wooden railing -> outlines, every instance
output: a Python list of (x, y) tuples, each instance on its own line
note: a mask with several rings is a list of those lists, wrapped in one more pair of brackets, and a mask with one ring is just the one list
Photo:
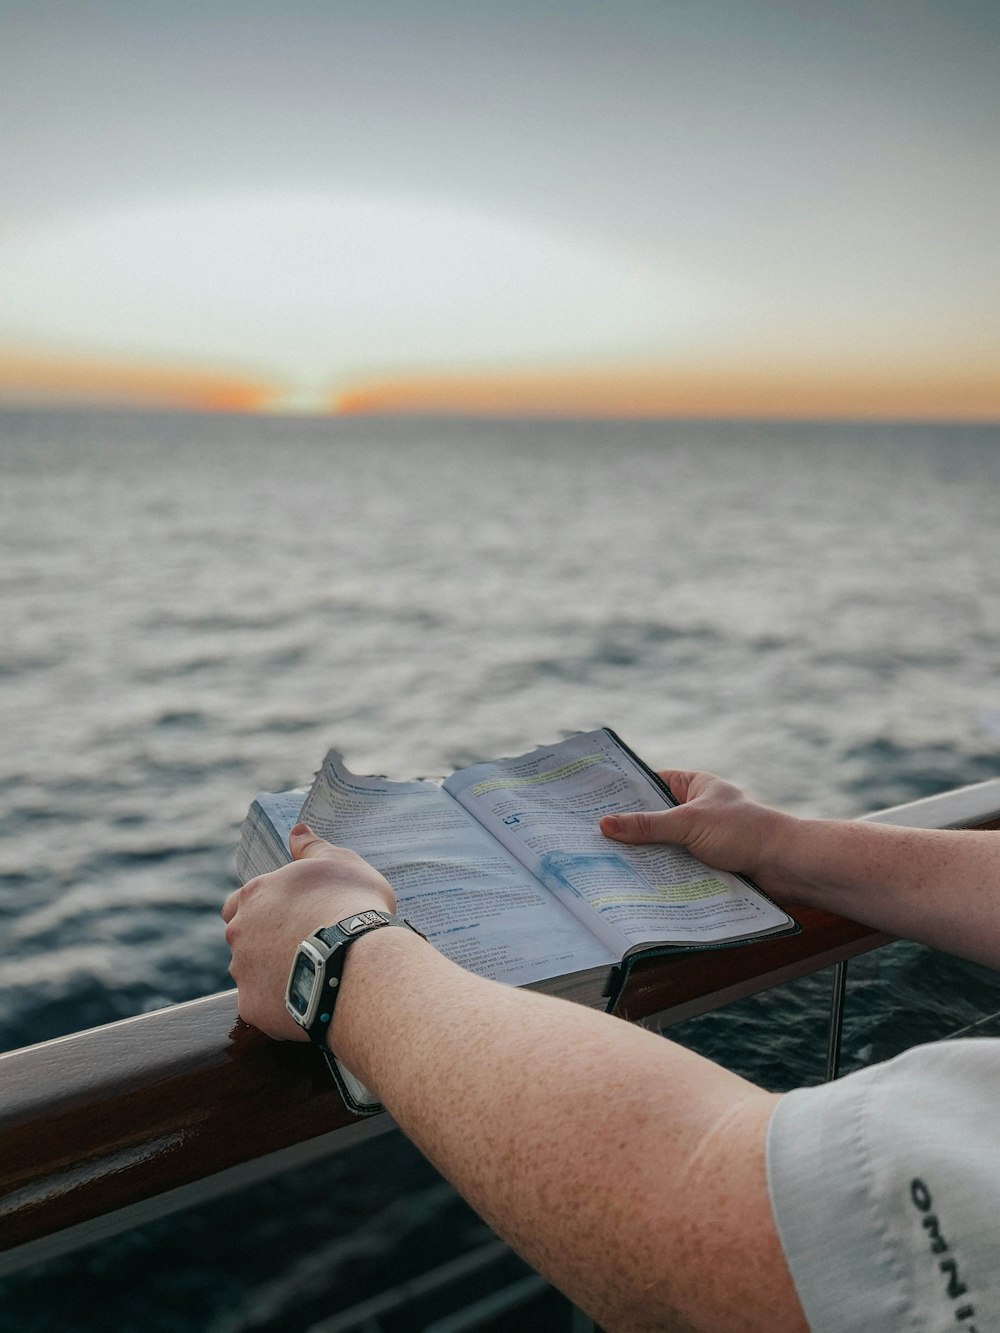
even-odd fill
[[(0, 1273), (7, 1272), (336, 1150), (393, 1127), (387, 1115), (357, 1121), (344, 1108), (311, 1046), (273, 1043), (237, 1018), (235, 990), (0, 1055)], [(651, 960), (636, 967), (616, 1010), (621, 1017), (666, 1026), (877, 947), (888, 938), (863, 926), (814, 909), (798, 909), (801, 934), (737, 949)], [(916, 827), (1000, 828), (1000, 778), (870, 815), (868, 819)]]

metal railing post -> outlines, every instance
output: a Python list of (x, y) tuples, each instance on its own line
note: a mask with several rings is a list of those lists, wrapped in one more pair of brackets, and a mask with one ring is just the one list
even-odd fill
[(836, 964), (833, 969), (826, 1068), (826, 1081), (833, 1081), (839, 1076), (840, 1066), (842, 1035), (848, 961), (844, 960)]

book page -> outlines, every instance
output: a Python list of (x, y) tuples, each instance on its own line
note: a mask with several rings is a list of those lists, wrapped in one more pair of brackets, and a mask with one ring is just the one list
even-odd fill
[(427, 781), (397, 782), (351, 774), (337, 753), (329, 753), (302, 810), (302, 816), (320, 836), (355, 851), (388, 878), (398, 897), (398, 913), (413, 922), (440, 951), (471, 971), (517, 986), (618, 961), (559, 902), (552, 899), (509, 852), (473, 821), (439, 784)]
[(236, 856), (237, 872), (242, 883), (258, 875), (262, 875), (291, 860), (288, 839), (290, 830), (298, 820), (300, 809), (307, 795), (307, 788), (277, 793), (259, 793), (252, 804), (245, 819)]
[(443, 785), (556, 896), (585, 920), (596, 935), (621, 954), (631, 946), (658, 942), (706, 944), (782, 928), (790, 923), (787, 915), (737, 877), (705, 867), (683, 848), (669, 845), (626, 846), (603, 837), (597, 823), (603, 814), (670, 807), (669, 801), (606, 729), (576, 736), (521, 757), (476, 765), (452, 775)]
[[(300, 788), (280, 793), (259, 793), (255, 800), (255, 804), (266, 818), (269, 832), (273, 831), (280, 839), (282, 852), (286, 861), (292, 860), (288, 838), (289, 832), (299, 820), (300, 811), (308, 793), (307, 788)], [(251, 814), (255, 813), (252, 807)]]

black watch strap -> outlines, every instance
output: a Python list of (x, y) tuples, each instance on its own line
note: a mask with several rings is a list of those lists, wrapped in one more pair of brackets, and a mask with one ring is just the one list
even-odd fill
[(378, 910), (366, 910), (354, 914), (332, 925), (313, 932), (312, 938), (321, 942), (329, 951), (324, 970), (324, 997), (327, 1002), (320, 1006), (312, 1023), (307, 1029), (310, 1038), (321, 1047), (326, 1048), (326, 1036), (338, 997), (348, 950), (354, 941), (375, 930), (391, 926), (404, 927), (426, 938), (404, 918)]
[(423, 934), (404, 918), (379, 910), (369, 909), (352, 915), (314, 932), (310, 938), (319, 942), (329, 951), (323, 974), (323, 1001), (318, 1008), (312, 1023), (306, 1030), (311, 1040), (320, 1047), (329, 1070), (348, 1109), (356, 1115), (376, 1114), (384, 1109), (369, 1090), (329, 1051), (326, 1039), (339, 992), (348, 950), (355, 940), (376, 930), (392, 926), (406, 928), (426, 939)]

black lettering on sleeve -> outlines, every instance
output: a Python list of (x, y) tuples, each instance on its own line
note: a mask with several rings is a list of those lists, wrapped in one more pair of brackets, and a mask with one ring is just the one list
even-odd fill
[(939, 1220), (935, 1214), (923, 1217), (922, 1226), (928, 1231), (931, 1241), (930, 1248), (933, 1253), (943, 1253), (948, 1251), (948, 1244), (941, 1234)]
[(966, 1285), (959, 1280), (957, 1268), (957, 1263), (955, 1259), (947, 1259), (940, 1262), (939, 1266), (941, 1271), (949, 1277), (947, 1292), (949, 1298), (953, 1300), (967, 1293), (968, 1289)]
[(910, 1189), (911, 1197), (914, 1204), (921, 1212), (929, 1212), (932, 1206), (932, 1201), (930, 1193), (925, 1183), (917, 1177), (911, 1181)]

